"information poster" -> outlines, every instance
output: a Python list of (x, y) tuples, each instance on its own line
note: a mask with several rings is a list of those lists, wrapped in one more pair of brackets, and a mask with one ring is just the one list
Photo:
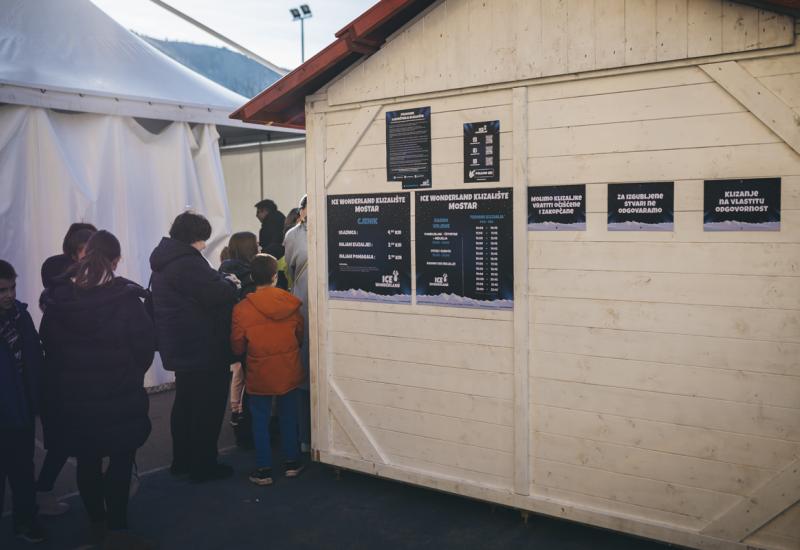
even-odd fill
[(395, 303), (411, 303), (410, 218), (410, 193), (390, 193), (391, 194), (343, 195), (329, 196), (327, 208), (328, 242), (329, 297), (333, 299), (362, 300)]
[(464, 124), (464, 179), (465, 183), (482, 182), (498, 182), (500, 178), (500, 120)]
[(760, 178), (758, 179), (706, 180), (704, 184), (704, 231), (779, 231), (781, 212), (781, 178)]
[(416, 289), (417, 303), (458, 307), (508, 309), (513, 307), (513, 202), (511, 188), (473, 190), (468, 192), (448, 191), (416, 192)]
[(647, 183), (608, 184), (608, 231), (673, 231), (674, 225), (674, 182), (653, 182)]
[(386, 112), (386, 137), (387, 177), (388, 181), (401, 182), (404, 189), (431, 188), (431, 114), (430, 107), (418, 108)]
[(528, 231), (584, 231), (586, 227), (586, 185), (573, 185), (532, 187), (528, 187)]

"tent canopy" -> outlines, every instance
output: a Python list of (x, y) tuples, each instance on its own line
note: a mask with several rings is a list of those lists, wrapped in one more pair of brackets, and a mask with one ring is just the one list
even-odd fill
[(228, 114), (247, 99), (181, 65), (124, 28), (88, 0), (3, 0), (0, 12), (0, 102), (76, 111), (198, 123), (213, 123), (226, 126), (245, 128), (250, 126), (228, 118)]

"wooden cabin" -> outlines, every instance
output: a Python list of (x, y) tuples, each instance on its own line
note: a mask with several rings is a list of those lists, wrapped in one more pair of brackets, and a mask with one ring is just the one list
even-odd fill
[(800, 549), (800, 52), (797, 1), (636, 0), (383, 0), (341, 31), (331, 45), (233, 114), (236, 119), (307, 128), (306, 177), (309, 197), (311, 370), (314, 457), (324, 463), (517, 508), (695, 548)]

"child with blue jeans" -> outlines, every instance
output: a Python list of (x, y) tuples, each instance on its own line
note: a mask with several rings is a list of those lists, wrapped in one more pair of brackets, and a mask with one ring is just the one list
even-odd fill
[(231, 345), (235, 355), (245, 355), (245, 384), (252, 416), (253, 436), (256, 449), (256, 469), (249, 476), (250, 481), (258, 485), (272, 484), (272, 449), (269, 426), (273, 398), (277, 399), (281, 445), (285, 460), (285, 477), (296, 477), (302, 470), (298, 437), (298, 416), (297, 389), (305, 377), (300, 360), (300, 349), (303, 339), (303, 318), (300, 312), (301, 300), (276, 286), (278, 279), (278, 261), (268, 254), (258, 254), (251, 262), (252, 277), (258, 288), (235, 306), (233, 314)]

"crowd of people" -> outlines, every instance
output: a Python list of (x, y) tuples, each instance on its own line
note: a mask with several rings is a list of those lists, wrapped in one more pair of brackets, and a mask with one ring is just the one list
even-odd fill
[[(258, 236), (249, 232), (234, 233), (222, 253), (220, 269), (214, 269), (202, 254), (213, 228), (204, 216), (190, 211), (179, 214), (150, 256), (151, 277), (146, 287), (115, 274), (122, 256), (122, 246), (114, 234), (85, 223), (74, 223), (65, 235), (61, 254), (47, 259), (42, 266), (41, 322), (38, 332), (26, 305), (16, 299), (17, 271), (8, 261), (0, 260), (0, 481), (0, 504), (4, 501), (6, 479), (11, 490), (13, 534), (33, 544), (48, 538), (38, 516), (64, 514), (70, 507), (53, 495), (54, 485), (69, 456), (76, 459), (78, 489), (90, 523), (90, 542), (97, 547), (119, 550), (153, 548), (151, 543), (128, 530), (127, 509), (131, 491), (136, 488), (135, 457), (150, 435), (149, 400), (143, 381), (157, 350), (165, 369), (175, 374), (175, 393), (170, 422), (172, 441), (171, 474), (200, 483), (233, 477), (234, 469), (219, 460), (217, 444), (228, 405), (238, 445), (255, 449), (255, 465), (248, 479), (259, 486), (273, 483), (273, 454), (269, 427), (274, 407), (277, 411), (284, 477), (297, 477), (304, 468), (303, 451), (310, 450), (310, 420), (308, 375), (306, 197), (285, 217), (268, 198), (255, 205), (261, 228)], [(37, 478), (34, 464), (36, 418), (40, 418), (46, 455)]]

